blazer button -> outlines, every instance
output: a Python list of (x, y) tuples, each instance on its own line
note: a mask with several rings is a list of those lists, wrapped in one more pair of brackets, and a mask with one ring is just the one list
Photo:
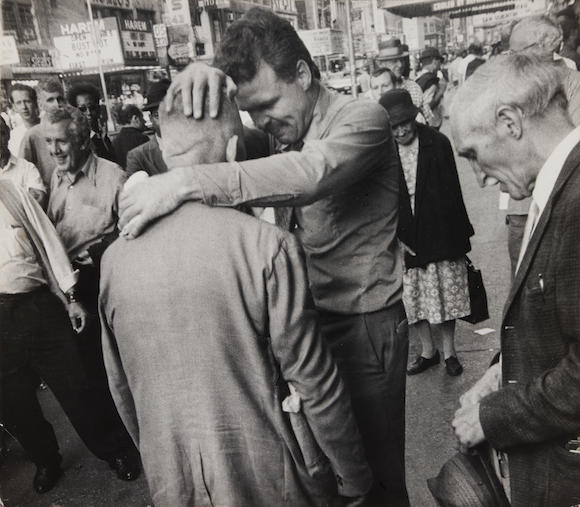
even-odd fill
[(509, 325), (505, 325), (504, 328), (505, 331), (507, 331), (515, 329), (515, 326)]

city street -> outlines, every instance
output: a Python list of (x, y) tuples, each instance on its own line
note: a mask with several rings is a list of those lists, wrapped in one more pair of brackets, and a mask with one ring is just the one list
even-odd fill
[[(474, 264), (482, 270), (487, 290), (491, 320), (474, 326), (459, 320), (456, 341), (459, 358), (466, 370), (460, 377), (451, 377), (446, 374), (444, 364), (414, 377), (408, 377), (407, 390), (407, 484), (412, 506), (435, 506), (434, 502), (427, 488), (426, 479), (435, 476), (444, 462), (456, 452), (456, 442), (450, 425), (460, 394), (470, 387), (484, 372), (499, 344), (499, 329), (502, 307), (508, 291), (510, 279), (504, 220), (505, 212), (498, 211), (498, 188), (480, 190), (469, 166), (464, 160), (458, 160), (458, 168), (468, 212), (476, 233), (472, 241), (473, 250), (470, 256)], [(41, 391), (39, 394), (47, 419), (53, 423), (64, 459), (63, 464), (65, 472), (57, 487), (45, 495), (38, 495), (33, 492), (31, 485), (35, 467), (26, 460), (23, 452), (16, 442), (9, 440), (9, 450), (0, 467), (0, 497), (6, 506), (95, 506), (104, 505), (127, 506), (143, 506), (151, 504), (144, 477), (129, 483), (118, 480), (107, 464), (96, 459), (88, 452), (72, 429), (49, 391)], [(419, 346), (412, 336), (411, 340), (410, 359), (418, 353)], [(488, 327), (495, 331), (482, 337), (473, 331)]]

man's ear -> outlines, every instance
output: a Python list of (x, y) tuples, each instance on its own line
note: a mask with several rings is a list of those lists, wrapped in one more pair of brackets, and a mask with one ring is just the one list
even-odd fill
[(312, 83), (312, 75), (311, 70), (308, 64), (303, 60), (298, 60), (296, 67), (296, 79), (305, 92), (309, 89)]
[(499, 131), (503, 134), (513, 138), (514, 139), (521, 139), (523, 132), (523, 113), (520, 108), (506, 105), (500, 105), (496, 111), (496, 124)]
[(226, 161), (229, 162), (236, 162), (238, 135), (234, 135), (228, 140), (226, 148)]

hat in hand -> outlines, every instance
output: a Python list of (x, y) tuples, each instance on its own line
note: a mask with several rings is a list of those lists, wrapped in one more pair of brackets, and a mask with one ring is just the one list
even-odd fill
[(413, 103), (410, 95), (408, 91), (401, 88), (388, 91), (382, 95), (379, 101), (380, 105), (384, 107), (390, 117), (391, 126), (395, 126), (409, 121), (415, 119), (419, 111), (417, 107)]

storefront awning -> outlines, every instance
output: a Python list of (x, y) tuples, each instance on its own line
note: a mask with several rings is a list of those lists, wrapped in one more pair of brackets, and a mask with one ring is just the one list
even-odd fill
[(419, 2), (416, 0), (382, 0), (379, 4), (381, 8), (386, 9), (394, 14), (407, 18), (433, 16), (446, 13), (452, 18), (466, 17), (481, 14), (515, 9), (515, 0), (431, 0)]

